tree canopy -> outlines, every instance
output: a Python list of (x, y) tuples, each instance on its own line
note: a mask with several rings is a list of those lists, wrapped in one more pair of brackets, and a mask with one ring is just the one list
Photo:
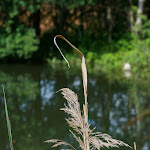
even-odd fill
[[(1, 36), (0, 41), (0, 60), (8, 62), (8, 60), (15, 61), (44, 61), (57, 55), (56, 49), (52, 43), (53, 41), (53, 37), (57, 34), (62, 34), (67, 37), (78, 46), (82, 48), (83, 50), (86, 49), (85, 54), (94, 49), (95, 52), (101, 53), (109, 51), (107, 45), (113, 47), (112, 43), (113, 44), (118, 40), (123, 39), (128, 41), (136, 27), (136, 32), (139, 31), (138, 35), (146, 34), (149, 35), (143, 38), (149, 38), (150, 33), (150, 29), (147, 28), (150, 24), (148, 20), (150, 19), (150, 10), (149, 6), (150, 0), (143, 1), (129, 0), (125, 1), (117, 0), (116, 1), (110, 0), (78, 0), (80, 1), (72, 0), (68, 1), (64, 0), (27, 0), (17, 0), (9, 1), (11, 0), (0, 1), (0, 32)], [(144, 25), (143, 22), (144, 18), (146, 20)], [(114, 52), (116, 48), (111, 48)], [(67, 49), (67, 46), (64, 46), (64, 49)]]

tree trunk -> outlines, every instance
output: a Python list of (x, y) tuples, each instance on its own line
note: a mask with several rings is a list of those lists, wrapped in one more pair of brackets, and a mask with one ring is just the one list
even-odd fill
[(111, 40), (112, 38), (112, 32), (113, 26), (112, 13), (112, 9), (110, 5), (110, 2), (107, 7), (107, 14), (108, 28), (108, 40)]
[(81, 6), (80, 11), (81, 12), (80, 17), (80, 30), (82, 33), (84, 29), (83, 24), (83, 19), (84, 11), (83, 13), (84, 9), (83, 6)]
[[(143, 13), (144, 4), (145, 0), (139, 0), (138, 3), (137, 17), (136, 21), (136, 25), (139, 26), (141, 25), (141, 16)], [(138, 27), (135, 32), (136, 34), (137, 36), (139, 32)]]
[(40, 36), (40, 13), (41, 15), (40, 9), (36, 11), (34, 16), (35, 18), (34, 23), (34, 27), (36, 31), (36, 35), (39, 36)]
[(134, 20), (133, 13), (132, 4), (133, 6), (132, 0), (129, 0), (130, 5), (129, 10), (129, 15), (130, 29), (131, 33), (133, 30), (133, 26)]

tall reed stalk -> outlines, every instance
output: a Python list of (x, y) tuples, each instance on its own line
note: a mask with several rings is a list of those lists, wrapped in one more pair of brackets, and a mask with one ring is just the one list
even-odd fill
[(9, 140), (10, 148), (12, 150), (14, 150), (13, 145), (12, 139), (11, 126), (8, 113), (7, 104), (5, 92), (3, 83), (2, 86), (4, 97), (5, 110), (6, 116), (7, 125), (8, 131)]
[(136, 142), (134, 142), (134, 150), (136, 150)]
[[(111, 148), (109, 147), (114, 147), (118, 148), (120, 146), (124, 146), (132, 148), (129, 145), (121, 141), (114, 139), (109, 135), (107, 134), (103, 134), (100, 132), (94, 132), (95, 128), (94, 129), (90, 129), (90, 125), (88, 121), (88, 109), (87, 92), (88, 94), (87, 85), (87, 72), (84, 55), (73, 45), (65, 38), (61, 35), (58, 35), (54, 37), (54, 42), (60, 53), (67, 63), (69, 68), (70, 68), (69, 62), (67, 60), (58, 46), (56, 42), (56, 38), (60, 38), (67, 42), (77, 53), (78, 54), (80, 59), (81, 59), (81, 66), (83, 82), (84, 94), (85, 102), (83, 105), (83, 111), (80, 110), (80, 103), (79, 103), (77, 95), (71, 90), (68, 88), (64, 88), (59, 90), (67, 101), (67, 106), (65, 103), (65, 108), (61, 108), (61, 110), (65, 111), (70, 117), (66, 119), (67, 122), (72, 129), (73, 130), (69, 130), (70, 132), (79, 144), (80, 148), (83, 150), (91, 150), (98, 149), (98, 150), (102, 147)], [(44, 142), (53, 143), (53, 146), (51, 147), (56, 147), (61, 145), (65, 145), (69, 146), (73, 149), (76, 150), (73, 146), (68, 143), (61, 140), (55, 139), (51, 139), (53, 140), (48, 140)]]

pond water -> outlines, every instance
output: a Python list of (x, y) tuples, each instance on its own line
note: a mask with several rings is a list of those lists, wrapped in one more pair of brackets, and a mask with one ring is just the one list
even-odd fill
[[(83, 104), (84, 100), (81, 72), (80, 68), (74, 67), (68, 70), (66, 64), (64, 67), (61, 63), (56, 69), (52, 66), (24, 65), (9, 65), (0, 65), (0, 84), (4, 84), (8, 106), (8, 110), (11, 123), (13, 138), (14, 150), (50, 150), (52, 145), (43, 142), (46, 140), (55, 138), (64, 140), (76, 146), (77, 144), (69, 132), (69, 127), (65, 120), (66, 114), (62, 111), (60, 111), (66, 101), (60, 93), (54, 93), (65, 86), (71, 89), (78, 95), (80, 103)], [(150, 149), (150, 79), (135, 79), (137, 78), (127, 79), (123, 77), (113, 78), (118, 76), (113, 73), (110, 78), (100, 72), (95, 71), (91, 68), (88, 74), (88, 86), (89, 120), (91, 127), (96, 127), (96, 131), (99, 131), (110, 134), (114, 138), (122, 140), (132, 146), (134, 142), (136, 142), (138, 150), (146, 150)], [(6, 119), (5, 120), (4, 102), (2, 88), (0, 88), (0, 150), (7, 150), (9, 149)], [(122, 147), (119, 149), (130, 149), (128, 148)], [(60, 147), (55, 149), (61, 149)]]

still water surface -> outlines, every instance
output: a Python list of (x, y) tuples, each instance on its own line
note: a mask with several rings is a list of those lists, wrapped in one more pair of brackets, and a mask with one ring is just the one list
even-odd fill
[[(65, 121), (66, 114), (59, 109), (64, 106), (65, 100), (60, 93), (54, 93), (64, 87), (68, 87), (77, 93), (80, 103), (83, 104), (84, 100), (81, 73), (80, 68), (76, 67), (69, 69), (68, 71), (67, 66), (60, 65), (56, 68), (50, 66), (24, 65), (9, 65), (0, 65), (0, 84), (4, 84), (8, 106), (8, 109), (11, 122), (14, 147), (15, 150), (48, 150), (52, 149), (50, 144), (43, 143), (45, 140), (53, 138), (62, 139), (76, 146), (77, 144), (70, 134), (68, 125)], [(132, 146), (135, 141), (137, 144), (138, 150), (150, 150), (150, 79), (136, 79), (114, 78), (112, 77), (118, 75), (113, 75), (109, 78), (105, 75), (99, 72), (92, 71), (88, 73), (88, 91), (89, 113), (89, 121), (92, 127), (96, 126), (96, 130), (110, 134), (114, 138), (122, 140)], [(9, 150), (7, 127), (5, 117), (3, 94), (1, 87), (0, 94), (0, 150)], [(121, 147), (120, 149), (130, 149)], [(60, 147), (55, 149), (61, 149)]]

